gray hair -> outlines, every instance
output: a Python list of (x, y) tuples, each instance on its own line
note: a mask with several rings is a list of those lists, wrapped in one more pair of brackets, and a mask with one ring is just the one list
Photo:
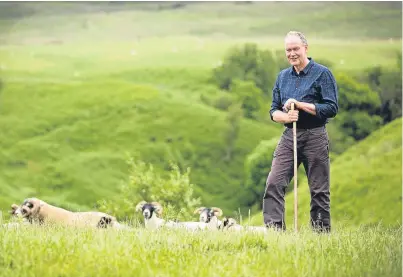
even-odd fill
[(302, 32), (295, 31), (291, 31), (287, 33), (286, 38), (290, 36), (295, 36), (299, 37), (302, 43), (307, 46), (308, 44), (307, 40), (305, 36)]

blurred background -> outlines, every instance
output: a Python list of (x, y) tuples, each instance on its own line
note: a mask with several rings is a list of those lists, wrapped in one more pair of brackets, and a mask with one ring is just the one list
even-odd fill
[[(37, 197), (57, 206), (73, 210), (101, 210), (109, 212), (121, 219), (135, 217), (134, 207), (141, 200), (161, 202), (166, 208), (166, 216), (197, 219), (191, 212), (198, 206), (215, 206), (223, 209), (224, 214), (252, 224), (262, 224), (261, 205), (267, 175), (270, 169), (273, 152), (284, 127), (271, 121), (268, 113), (271, 102), (271, 90), (278, 72), (288, 66), (284, 51), (284, 37), (289, 30), (303, 31), (309, 41), (309, 57), (331, 68), (339, 88), (339, 115), (328, 124), (330, 139), (332, 216), (336, 223), (400, 225), (402, 217), (402, 39), (402, 2), (263, 2), (243, 1), (239, 2), (0, 2), (0, 209), (6, 219), (11, 203), (21, 203), (26, 197)], [(300, 223), (308, 223), (310, 198), (305, 173), (302, 166), (298, 174)], [(287, 219), (292, 223), (293, 193), (286, 197)]]

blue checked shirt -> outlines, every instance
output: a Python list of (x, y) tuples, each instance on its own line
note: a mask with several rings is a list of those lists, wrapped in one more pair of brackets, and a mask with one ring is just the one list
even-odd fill
[[(270, 113), (271, 118), (273, 121), (273, 112), (277, 110), (282, 111), (282, 107), (289, 98), (293, 98), (299, 101), (314, 104), (316, 109), (316, 116), (301, 110), (299, 112), (299, 118), (297, 122), (297, 128), (301, 128), (308, 129), (323, 126), (327, 123), (329, 118), (335, 117), (338, 111), (338, 93), (336, 81), (328, 68), (324, 66), (314, 62), (312, 58), (309, 58), (310, 62), (298, 75), (292, 66), (283, 70), (279, 74), (273, 89), (273, 97)], [(292, 123), (285, 124), (286, 127), (292, 128)]]

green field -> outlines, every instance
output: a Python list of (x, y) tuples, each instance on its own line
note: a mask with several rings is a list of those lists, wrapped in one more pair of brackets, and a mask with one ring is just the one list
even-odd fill
[(187, 233), (183, 231), (162, 230), (157, 232), (152, 232), (142, 229), (136, 229), (118, 232), (111, 230), (91, 230), (61, 229), (48, 227), (32, 228), (27, 229), (9, 230), (0, 229), (0, 276), (44, 276), (221, 276), (358, 276), (401, 276), (402, 265), (401, 252), (401, 229), (368, 228), (359, 228), (354, 230), (334, 229), (333, 235), (317, 235), (303, 229), (297, 235), (291, 231), (284, 234), (271, 232), (266, 234), (207, 232)]
[[(166, 173), (172, 160), (182, 169), (191, 168), (191, 181), (195, 186), (195, 196), (201, 197), (203, 206), (221, 207), (225, 215), (236, 217), (242, 224), (262, 225), (262, 212), (239, 204), (245, 195), (245, 159), (261, 141), (280, 137), (283, 127), (267, 120), (258, 121), (242, 118), (232, 158), (227, 161), (225, 135), (227, 112), (207, 105), (203, 99), (224, 94), (211, 81), (213, 68), (220, 64), (231, 47), (256, 42), (262, 50), (283, 51), (283, 36), (290, 30), (302, 30), (308, 38), (310, 57), (332, 62), (332, 70), (357, 75), (376, 65), (388, 68), (396, 68), (396, 53), (402, 51), (402, 2), (396, 2), (194, 2), (185, 2), (173, 9), (172, 3), (118, 2), (89, 3), (0, 2), (0, 224), (8, 220), (7, 211), (12, 203), (20, 203), (27, 197), (38, 197), (54, 205), (74, 210), (94, 210), (98, 201), (120, 196), (118, 187), (129, 179), (128, 158), (133, 157), (154, 165), (158, 172)], [(402, 276), (402, 189), (402, 119), (398, 118), (333, 158), (331, 168), (332, 234), (318, 235), (309, 229), (309, 195), (306, 177), (299, 178), (299, 233), (293, 233), (293, 194), (286, 196), (287, 232), (279, 233), (270, 231), (266, 234), (209, 232), (186, 233), (181, 231), (161, 230), (153, 232), (135, 226), (130, 230), (93, 230), (30, 226), (11, 230), (0, 227), (0, 277), (107, 276), (338, 276)]]
[[(243, 119), (233, 158), (230, 162), (223, 159), (225, 152), (224, 132), (226, 113), (208, 106), (201, 101), (201, 95), (216, 95), (221, 93), (209, 80), (212, 70), (222, 59), (230, 47), (247, 42), (257, 42), (262, 49), (282, 50), (284, 33), (296, 28), (305, 32), (308, 38), (312, 57), (332, 61), (335, 70), (359, 72), (373, 65), (395, 66), (395, 51), (401, 51), (401, 3), (393, 2), (353, 3), (342, 2), (326, 3), (266, 3), (238, 4), (217, 2), (190, 4), (178, 9), (156, 9), (154, 5), (145, 4), (130, 6), (123, 11), (103, 12), (88, 4), (24, 3), (16, 10), (0, 9), (0, 71), (3, 87), (0, 93), (0, 165), (0, 209), (5, 211), (10, 204), (34, 195), (55, 204), (74, 209), (86, 209), (94, 207), (96, 201), (115, 193), (119, 184), (127, 179), (127, 157), (134, 155), (162, 170), (166, 169), (170, 159), (178, 162), (182, 168), (191, 167), (191, 178), (204, 205), (221, 206), (227, 214), (241, 209), (246, 214), (249, 207), (239, 207), (244, 179), (244, 158), (263, 140), (281, 135), (281, 125)], [(289, 17), (290, 10), (303, 10), (304, 14)], [(30, 16), (24, 18), (16, 15), (30, 11)]]

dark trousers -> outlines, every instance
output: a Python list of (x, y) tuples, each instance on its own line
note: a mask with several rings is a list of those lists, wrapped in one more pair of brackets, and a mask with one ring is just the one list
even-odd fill
[[(310, 191), (311, 198), (310, 209), (311, 224), (314, 230), (319, 231), (330, 231), (331, 227), (330, 212), (330, 172), (329, 149), (329, 141), (326, 127), (320, 127), (311, 129), (297, 129), (297, 165), (303, 164), (307, 175)], [(264, 224), (286, 230), (284, 214), (284, 198), (286, 189), (294, 175), (293, 133), (293, 128), (286, 128), (282, 135), (274, 153), (271, 170), (266, 181), (266, 187), (263, 199), (263, 210)]]

